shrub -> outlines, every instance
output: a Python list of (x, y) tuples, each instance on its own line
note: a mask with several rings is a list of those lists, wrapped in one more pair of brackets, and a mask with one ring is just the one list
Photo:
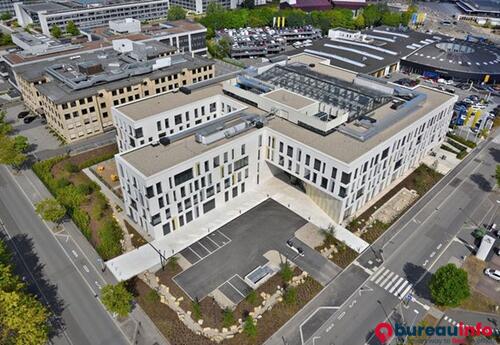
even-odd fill
[(297, 302), (297, 290), (295, 287), (289, 286), (285, 291), (284, 295), (283, 296), (284, 303), (290, 305), (298, 303)]
[(201, 306), (198, 300), (197, 299), (192, 302), (192, 308), (193, 312), (192, 314), (195, 320), (197, 320), (201, 319), (202, 315), (201, 310)]
[(446, 151), (450, 152), (454, 154), (455, 154), (459, 153), (454, 149), (448, 146), (443, 144), (442, 146), (441, 144), (441, 149), (445, 150)]
[(293, 275), (293, 271), (291, 268), (289, 263), (287, 262), (285, 262), (285, 263), (281, 265), (281, 268), (280, 273), (281, 277), (284, 282), (288, 282), (292, 279)]
[(90, 217), (87, 212), (79, 208), (73, 210), (71, 215), (73, 220), (75, 224), (82, 232), (84, 236), (88, 239), (90, 239), (90, 227), (89, 229), (90, 221)]
[(462, 151), (460, 152), (455, 156), (459, 159), (462, 159), (468, 154), (467, 151)]
[(92, 212), (93, 216), (98, 220), (102, 218), (109, 205), (108, 204), (107, 200), (104, 195), (100, 192), (97, 192), (95, 195), (93, 207)]
[(243, 328), (244, 333), (250, 338), (255, 338), (257, 335), (257, 328), (253, 319), (249, 314), (245, 320)]
[(159, 293), (155, 290), (151, 289), (146, 295), (145, 297), (147, 301), (154, 304), (160, 302), (160, 297)]
[(468, 148), (452, 140), (448, 139), (447, 142), (451, 145), (456, 148), (460, 151), (466, 151), (467, 149)]
[(226, 308), (223, 312), (223, 326), (227, 328), (235, 324), (235, 318), (233, 312), (228, 308)]
[(457, 135), (450, 133), (445, 134), (450, 138), (470, 148), (474, 148), (477, 146), (476, 143), (470, 140), (467, 140)]
[(100, 190), (100, 187), (95, 182), (91, 181), (90, 182), (77, 185), (77, 188), (80, 193), (85, 195), (89, 195), (96, 191)]
[(257, 294), (255, 290), (252, 290), (246, 297), (246, 301), (251, 304), (254, 305), (256, 304), (257, 300)]
[(86, 197), (81, 193), (77, 190), (76, 186), (70, 184), (64, 187), (65, 188), (58, 189), (56, 194), (59, 202), (64, 206), (70, 210), (73, 210), (79, 207)]
[(100, 242), (96, 249), (101, 256), (104, 260), (108, 260), (121, 254), (122, 250), (121, 240), (123, 239), (123, 234), (122, 230), (115, 220), (112, 220), (105, 223), (103, 227), (99, 230), (98, 235)]
[(71, 162), (66, 162), (64, 165), (64, 169), (69, 173), (75, 173), (79, 171), (78, 166), (75, 164)]
[(66, 178), (62, 178), (55, 180), (57, 189), (61, 189), (65, 187), (70, 185), (72, 183)]
[(173, 271), (177, 268), (179, 258), (176, 256), (173, 256), (169, 257), (167, 264), (169, 268)]
[(132, 306), (133, 295), (127, 290), (123, 283), (120, 283), (116, 285), (107, 285), (103, 287), (101, 291), (102, 293), (101, 298), (102, 302), (107, 309), (111, 312), (123, 317), (127, 316), (130, 313)]

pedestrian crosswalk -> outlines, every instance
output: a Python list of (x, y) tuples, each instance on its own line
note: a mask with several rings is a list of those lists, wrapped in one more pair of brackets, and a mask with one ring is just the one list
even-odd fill
[(369, 280), (400, 299), (402, 299), (412, 290), (413, 286), (409, 281), (395, 273), (385, 267), (380, 266), (370, 278)]

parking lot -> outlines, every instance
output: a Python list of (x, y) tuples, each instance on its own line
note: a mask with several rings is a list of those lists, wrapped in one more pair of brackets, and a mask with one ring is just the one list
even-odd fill
[[(272, 249), (277, 251), (306, 271), (314, 278), (324, 285), (342, 270), (323, 256), (294, 237), (294, 232), (305, 225), (307, 221), (272, 199), (268, 199), (234, 220), (185, 249), (180, 254), (193, 265), (177, 275), (173, 280), (192, 298), (201, 300), (217, 288), (222, 293), (235, 304), (240, 301), (251, 291), (251, 287), (244, 281), (244, 277), (258, 267), (266, 265), (267, 260), (263, 255)], [(290, 239), (304, 250), (304, 257), (300, 256), (286, 245), (286, 241)]]
[[(476, 289), (483, 294), (487, 296), (493, 300), (498, 304), (500, 304), (500, 283), (497, 281), (485, 275), (483, 275), (476, 286)], [(497, 270), (500, 270), (500, 256), (499, 256), (491, 252), (491, 259), (487, 263), (487, 267)]]

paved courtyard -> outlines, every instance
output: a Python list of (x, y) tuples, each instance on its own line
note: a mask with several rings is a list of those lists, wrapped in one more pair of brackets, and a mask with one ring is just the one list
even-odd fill
[[(294, 237), (295, 232), (308, 222), (304, 219), (272, 199), (267, 199), (249, 211), (183, 250), (181, 254), (193, 265), (174, 278), (177, 284), (193, 299), (197, 298), (201, 300), (217, 288), (236, 304), (252, 290), (244, 281), (244, 277), (258, 266), (267, 264), (267, 259), (262, 255), (271, 250), (276, 250), (307, 272), (314, 278), (324, 285), (340, 272), (340, 268), (314, 250)], [(304, 257), (299, 257), (286, 245), (286, 241), (291, 238), (296, 245), (302, 247), (305, 253)]]

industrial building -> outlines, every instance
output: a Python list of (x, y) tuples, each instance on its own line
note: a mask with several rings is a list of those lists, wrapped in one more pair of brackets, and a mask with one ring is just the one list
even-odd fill
[(278, 176), (302, 191), (328, 215), (334, 224), (346, 222), (360, 212), (371, 201), (381, 196), (394, 182), (419, 165), (424, 156), (443, 141), (458, 96), (421, 86), (412, 90), (390, 84), (370, 76), (357, 74), (334, 67), (329, 59), (302, 53), (283, 61), (247, 70), (232, 79), (208, 81), (172, 92), (129, 103), (112, 109), (120, 150), (116, 158), (126, 213), (137, 226), (155, 239), (166, 238), (196, 219), (201, 219), (214, 210), (258, 189), (267, 181)]
[(457, 6), (464, 14), (472, 19), (483, 18), (500, 18), (500, 8), (498, 2), (493, 0), (458, 0), (456, 3)]
[(69, 21), (72, 21), (81, 29), (89, 28), (107, 25), (110, 20), (133, 18), (143, 21), (164, 18), (168, 12), (169, 0), (132, 1), (128, 0), (110, 1), (111, 0), (96, 1), (57, 1), (43, 0), (45, 1), (25, 2), (18, 2), (14, 4), (15, 13), (18, 23), (23, 27), (32, 24), (40, 27), (42, 32), (46, 35), (50, 35), (50, 30), (52, 26), (57, 26), (64, 29)]
[(231, 58), (264, 57), (284, 53), (286, 46), (296, 43), (312, 44), (312, 41), (321, 38), (321, 30), (308, 26), (296, 28), (282, 27), (284, 28), (270, 28), (272, 27), (256, 28), (226, 29), (217, 32), (217, 39), (227, 38), (231, 43), (230, 54)]
[(112, 128), (111, 107), (176, 89), (212, 78), (214, 74), (214, 64), (210, 60), (190, 54), (178, 54), (176, 48), (156, 41), (138, 42), (123, 39), (113, 41), (113, 47), (61, 58), (45, 60), (37, 63), (19, 65), (14, 68), (19, 88), (26, 106), (32, 111), (46, 117), (48, 125), (65, 141), (70, 142), (86, 138)]

